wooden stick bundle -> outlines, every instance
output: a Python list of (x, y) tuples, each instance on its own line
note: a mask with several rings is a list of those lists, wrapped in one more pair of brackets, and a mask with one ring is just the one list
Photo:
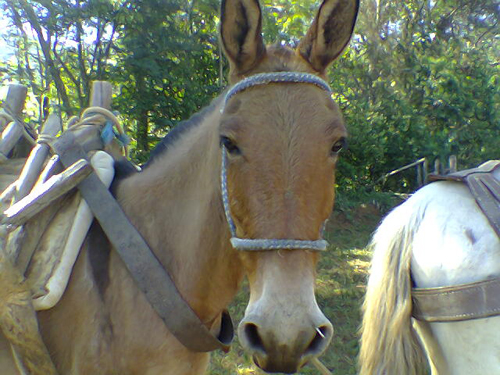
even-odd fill
[(75, 187), (92, 172), (89, 164), (86, 160), (81, 159), (68, 168), (60, 174), (53, 176), (24, 198), (18, 202), (14, 204), (4, 212), (4, 216), (1, 223), (5, 225), (16, 226), (20, 226), (26, 222), (49, 205), (55, 200), (68, 192)]
[[(0, 225), (0, 248), (0, 283), (2, 287), (0, 293), (0, 327), (10, 343), (20, 371), (32, 375), (57, 375), (57, 371), (44, 344), (40, 334), (35, 310), (32, 303), (31, 291), (23, 274), (8, 256), (2, 242), (7, 238), (6, 225)], [(15, 226), (21, 225), (38, 213), (42, 215), (48, 210), (42, 211), (52, 202), (73, 188), (90, 173), (91, 169), (87, 161), (81, 160), (58, 175), (53, 175), (61, 167), (56, 156), (51, 158), (45, 167), (43, 167), (49, 153), (49, 148), (45, 143), (34, 147), (17, 183), (1, 198), (8, 200), (15, 193), (15, 204), (6, 210), (0, 224)], [(17, 124), (12, 123), (8, 125), (8, 116), (0, 117), (0, 129), (3, 133), (0, 142), (0, 150), (6, 157), (23, 134), (23, 129)], [(106, 82), (94, 82), (91, 97), (91, 106), (98, 106), (109, 109), (111, 102), (111, 85)], [(75, 136), (84, 144), (90, 142), (94, 147), (88, 149), (98, 149), (101, 143), (99, 130), (90, 126), (75, 132)], [(16, 86), (8, 97), (21, 96), (24, 89), (24, 100), (10, 99), (10, 109), (20, 114), (24, 105), (27, 90)], [(60, 129), (60, 121), (50, 116), (44, 127), (44, 133), (54, 137)], [(19, 108), (13, 104), (21, 102), (23, 105)], [(32, 220), (27, 223), (37, 225)], [(26, 259), (24, 263), (28, 263), (30, 259)]]

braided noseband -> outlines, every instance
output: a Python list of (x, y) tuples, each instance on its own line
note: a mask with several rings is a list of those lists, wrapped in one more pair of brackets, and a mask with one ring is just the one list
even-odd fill
[[(327, 249), (328, 242), (322, 239), (313, 241), (292, 239), (244, 239), (236, 237), (236, 227), (231, 214), (229, 200), (227, 185), (227, 149), (222, 144), (221, 188), (223, 205), (225, 214), (229, 227), (232, 238), (230, 240), (233, 247), (239, 250), (269, 250), (292, 249), (301, 249), (319, 251), (323, 251)], [(292, 72), (277, 72), (275, 73), (265, 73), (254, 75), (239, 82), (228, 91), (225, 97), (221, 112), (222, 113), (229, 99), (238, 93), (243, 91), (251, 87), (273, 83), (306, 83), (316, 85), (331, 94), (331, 90), (328, 84), (320, 78), (312, 74)]]

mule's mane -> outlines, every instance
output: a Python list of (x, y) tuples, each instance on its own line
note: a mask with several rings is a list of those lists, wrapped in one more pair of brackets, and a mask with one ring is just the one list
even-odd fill
[[(196, 128), (202, 123), (206, 116), (213, 112), (221, 99), (217, 96), (209, 105), (193, 115), (188, 119), (180, 122), (164, 136), (162, 140), (158, 143), (152, 151), (149, 158), (146, 163), (142, 166), (142, 170), (144, 170), (153, 164), (157, 160), (163, 157), (171, 147), (174, 144), (184, 135)], [(115, 163), (115, 177), (111, 189), (114, 193), (119, 183), (119, 182), (137, 173), (136, 168), (125, 158), (116, 162)]]
[(144, 164), (143, 169), (147, 168), (157, 160), (164, 156), (171, 146), (177, 142), (180, 138), (191, 130), (197, 127), (202, 123), (206, 116), (213, 112), (220, 100), (220, 97), (216, 97), (209, 105), (193, 115), (189, 119), (182, 121), (173, 128), (167, 134), (155, 147), (151, 153), (148, 161)]

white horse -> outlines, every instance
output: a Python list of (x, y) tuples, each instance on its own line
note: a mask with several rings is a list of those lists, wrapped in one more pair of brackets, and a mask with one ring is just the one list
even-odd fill
[[(385, 218), (375, 234), (372, 242), (373, 258), (363, 310), (364, 314), (361, 332), (360, 375), (408, 375), (425, 374), (440, 375), (485, 375), (500, 374), (500, 316), (443, 322), (420, 321), (413, 318), (412, 288), (427, 288), (446, 287), (478, 282), (500, 277), (500, 240), (465, 184), (451, 181), (439, 181), (423, 187), (405, 202), (396, 208)], [(500, 293), (495, 296), (470, 296), (488, 303), (500, 299)], [(494, 179), (500, 182), (500, 167), (493, 172)], [(470, 299), (463, 298), (470, 306)]]

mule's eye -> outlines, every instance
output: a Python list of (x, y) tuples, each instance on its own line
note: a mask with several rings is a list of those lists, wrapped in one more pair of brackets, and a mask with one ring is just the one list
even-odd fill
[(220, 139), (221, 146), (222, 144), (230, 154), (235, 155), (240, 155), (241, 153), (240, 149), (238, 148), (234, 142), (230, 138), (225, 136), (221, 136)]
[(335, 155), (337, 154), (347, 146), (347, 141), (346, 139), (342, 137), (337, 142), (336, 141), (332, 147), (331, 151), (333, 155)]

